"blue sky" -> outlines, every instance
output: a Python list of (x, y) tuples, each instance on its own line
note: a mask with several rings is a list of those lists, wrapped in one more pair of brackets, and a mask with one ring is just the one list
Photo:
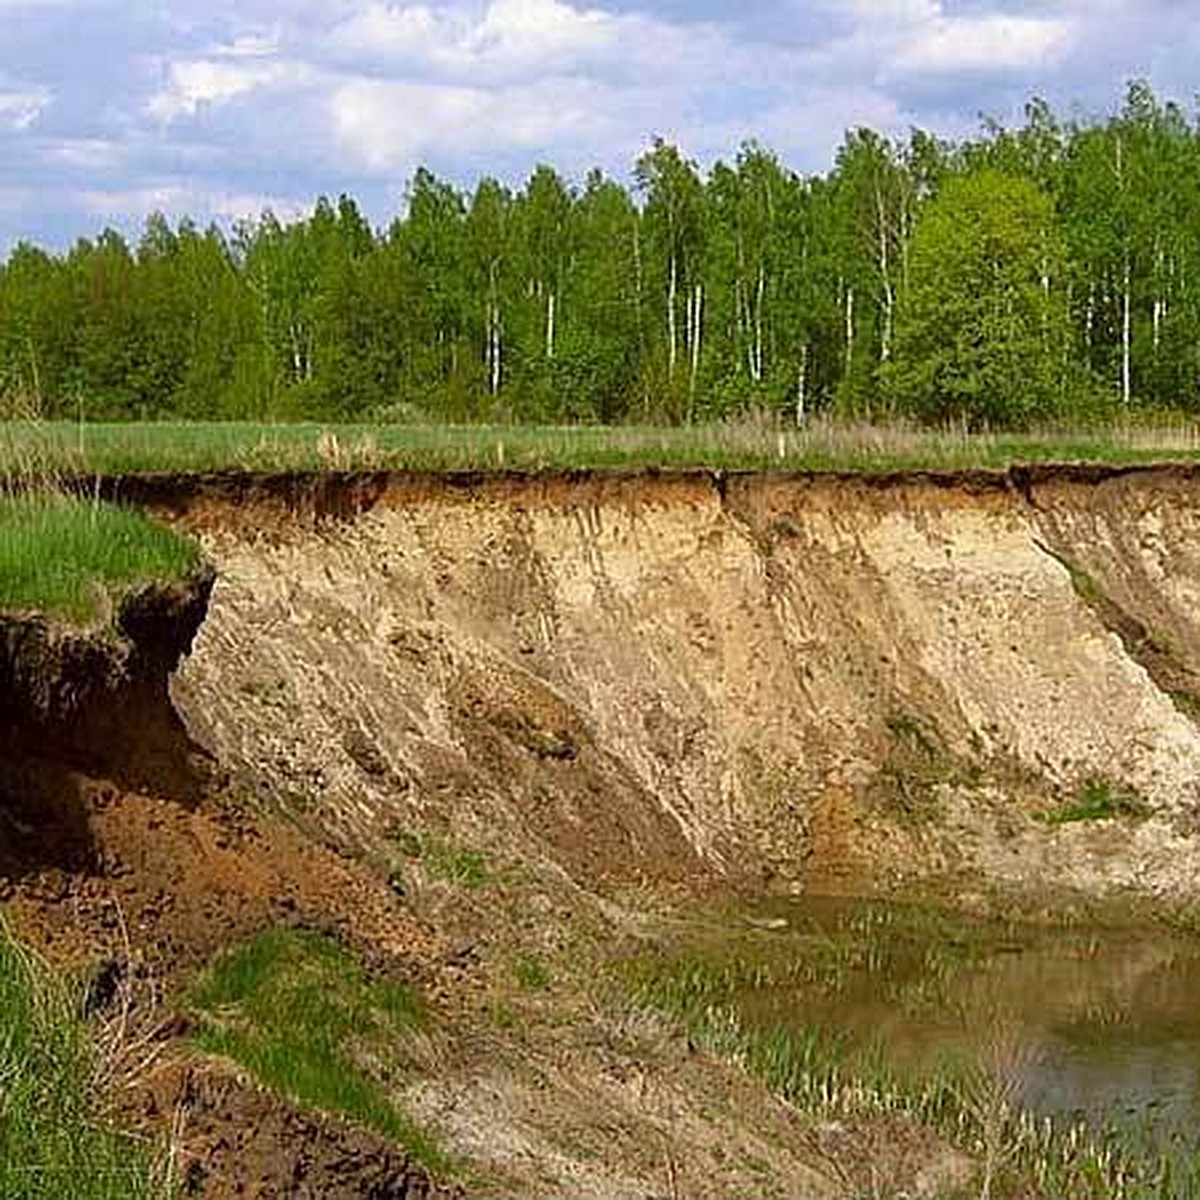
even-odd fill
[(902, 136), (914, 124), (952, 138), (977, 129), (980, 113), (1015, 120), (1030, 94), (1043, 94), (1061, 110), (1103, 114), (1117, 103), (1129, 78), (1147, 77), (1159, 92), (1189, 105), (1200, 82), (1200, 0), (740, 0), (319, 0), (0, 0), (0, 254), (22, 237), (60, 248), (109, 224), (134, 233), (153, 210), (227, 222), (269, 206), (282, 216), (305, 210), (317, 194), (353, 193), (374, 221), (384, 222), (402, 206), (406, 181), (419, 163), (466, 186), (486, 172), (517, 184), (537, 162), (548, 161), (578, 180), (594, 164), (625, 181), (636, 156), (656, 133), (676, 142), (704, 165), (755, 136), (800, 170), (825, 170), (847, 126), (863, 124)]

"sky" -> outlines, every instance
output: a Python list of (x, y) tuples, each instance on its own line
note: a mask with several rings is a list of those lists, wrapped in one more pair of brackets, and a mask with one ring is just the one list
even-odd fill
[(485, 173), (518, 187), (537, 163), (548, 162), (578, 183), (593, 165), (628, 183), (633, 162), (657, 135), (674, 142), (704, 167), (756, 138), (798, 171), (826, 171), (846, 128), (865, 125), (902, 138), (914, 126), (954, 139), (977, 131), (983, 115), (1015, 123), (1028, 97), (1041, 94), (1063, 115), (1100, 116), (1118, 106), (1128, 80), (1145, 77), (1160, 95), (1192, 108), (1200, 50), (1199, 0), (647, 0), (0, 0), (0, 254), (22, 239), (61, 249), (110, 225), (134, 236), (151, 212), (227, 224), (269, 207), (283, 218), (304, 213), (318, 195), (352, 194), (377, 225), (403, 210), (406, 184), (419, 164), (467, 189)]

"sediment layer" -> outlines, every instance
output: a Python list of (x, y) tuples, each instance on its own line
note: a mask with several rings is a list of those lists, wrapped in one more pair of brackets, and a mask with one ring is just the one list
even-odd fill
[[(293, 475), (123, 479), (111, 485), (198, 533), (219, 570), (209, 617), (174, 689), (188, 727), (246, 786), (315, 817), (339, 843), (368, 849), (407, 821), (437, 820), (468, 839), (527, 849), (581, 881), (648, 879), (797, 887), (916, 873), (977, 872), (1022, 886), (1045, 878), (1085, 889), (1191, 893), (1200, 860), (1190, 834), (1200, 800), (1200, 734), (1193, 717), (1200, 673), (1200, 478), (1192, 468), (1033, 467), (994, 472), (878, 476), (647, 472)], [(1059, 826), (1040, 819), (1087, 785), (1137, 793), (1149, 819)]]

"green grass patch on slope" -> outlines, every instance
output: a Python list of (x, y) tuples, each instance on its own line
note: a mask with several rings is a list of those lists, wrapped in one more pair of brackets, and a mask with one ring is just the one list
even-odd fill
[(101, 1118), (94, 1082), (96, 1060), (76, 991), (17, 944), (0, 922), (0, 1195), (7, 1200), (136, 1200), (172, 1195), (160, 1166), (145, 1148), (122, 1135)]
[(1001, 469), (1022, 463), (1073, 462), (1131, 465), (1169, 460), (1200, 463), (1200, 426), (1188, 424), (1049, 429), (1018, 434), (920, 428), (900, 423), (878, 424), (817, 419), (801, 429), (748, 421), (674, 427), (577, 425), (573, 426), (205, 423), (189, 422), (87, 424), (18, 422), (0, 423), (0, 473), (27, 470), (30, 463), (49, 473), (117, 475), (152, 471), (187, 472), (226, 470), (410, 469), (435, 471), (512, 469), (528, 471), (617, 468), (718, 469), (879, 472), (907, 470)]
[(180, 578), (196, 567), (200, 553), (193, 543), (139, 513), (112, 505), (52, 493), (0, 495), (0, 610), (40, 612), (82, 622), (102, 612), (108, 602), (141, 585)]
[(1052, 827), (1084, 822), (1116, 819), (1141, 820), (1150, 815), (1150, 808), (1145, 798), (1132, 787), (1100, 777), (1090, 777), (1082, 782), (1066, 800), (1043, 816), (1043, 820)]
[(338, 941), (308, 930), (269, 930), (218, 958), (193, 992), (192, 1003), (199, 1016), (198, 1046), (205, 1051), (233, 1060), (266, 1086), (304, 1108), (349, 1119), (388, 1138), (436, 1174), (451, 1173), (454, 1165), (437, 1143), (399, 1108), (388, 1085), (397, 1083), (406, 1040), (426, 1023), (420, 995), (404, 983), (372, 978)]

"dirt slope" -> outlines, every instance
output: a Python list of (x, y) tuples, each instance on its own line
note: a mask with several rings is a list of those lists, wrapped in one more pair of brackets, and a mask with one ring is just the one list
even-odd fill
[[(663, 933), (671, 901), (713, 891), (880, 890), (916, 880), (962, 895), (1003, 888), (1060, 902), (1067, 892), (1195, 901), (1200, 764), (1200, 480), (1186, 472), (1045, 471), (883, 479), (704, 475), (238, 477), (122, 480), (120, 490), (198, 534), (217, 572), (206, 619), (171, 685), (166, 725), (204, 767), (204, 792), (88, 769), (97, 739), (70, 758), (0, 763), (0, 897), (19, 931), (62, 960), (119, 959), (169, 996), (221, 945), (275, 923), (332, 928), (371, 962), (424, 985), (436, 1022), (424, 1077), (405, 1085), (402, 1101), (477, 1170), (476, 1196), (856, 1196), (883, 1172), (903, 1193), (934, 1195), (964, 1164), (919, 1130), (808, 1122), (658, 1023), (611, 1002), (603, 964)], [(436, 1185), (357, 1131), (298, 1114), (217, 1067), (190, 1059), (165, 1003), (157, 1067), (130, 1092), (139, 1121), (159, 1130), (186, 1109), (198, 1195), (431, 1195)], [(1047, 820), (1087, 796), (1121, 800), (1124, 816), (1068, 823)]]
[[(220, 572), (209, 617), (173, 692), (190, 730), (244, 786), (308, 815), (341, 844), (377, 848), (404, 825), (434, 821), (471, 844), (539, 858), (582, 884), (719, 881), (787, 887), (981, 868), (992, 878), (1033, 885), (1047, 871), (1057, 884), (1190, 895), (1200, 861), (1192, 836), (1200, 775), (1200, 732), (1181, 697), (1200, 676), (1199, 481), (1186, 474), (1140, 472), (1078, 479), (1048, 473), (886, 481), (708, 475), (456, 480), (392, 477), (304, 495), (262, 483), (236, 506), (201, 495), (176, 501), (179, 519), (199, 531)], [(1144, 797), (1151, 819), (1049, 827), (1034, 819), (1090, 780)]]

